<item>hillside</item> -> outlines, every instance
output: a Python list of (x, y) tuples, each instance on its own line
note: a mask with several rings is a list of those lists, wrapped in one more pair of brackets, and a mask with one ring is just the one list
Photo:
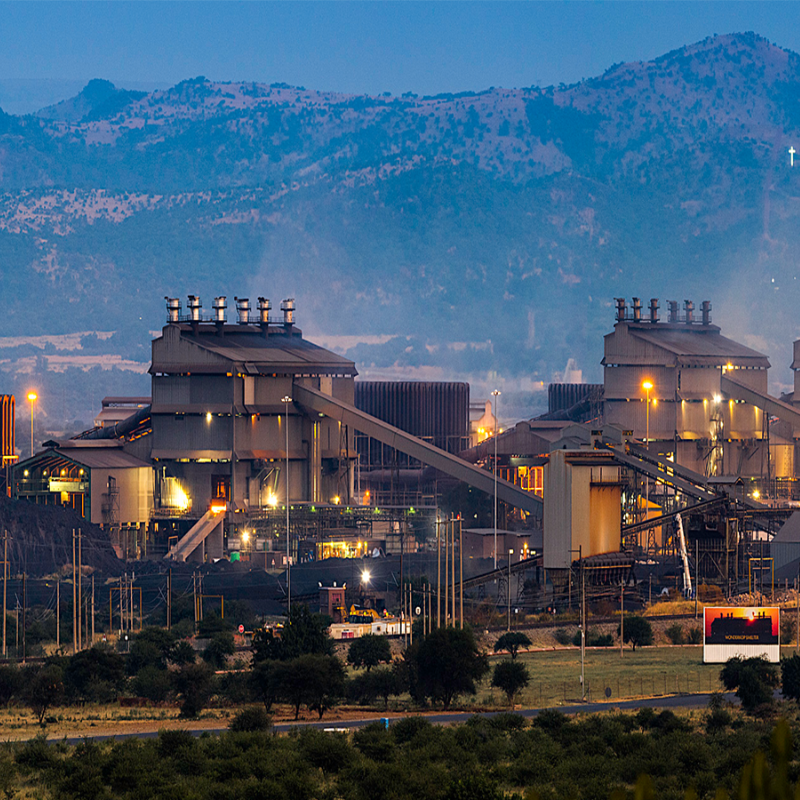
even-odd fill
[[(26, 117), (0, 115), (0, 257), (6, 306), (0, 338), (103, 330), (114, 335), (86, 340), (86, 348), (102, 362), (70, 363), (57, 375), (56, 350), (0, 339), (0, 362), (11, 390), (35, 380), (62, 395), (61, 412), (41, 401), (44, 414), (87, 418), (102, 396), (148, 387), (140, 367), (149, 357), (149, 333), (164, 323), (163, 295), (201, 294), (207, 308), (215, 294), (297, 296), (299, 326), (322, 343), (348, 352), (365, 375), (471, 379), (477, 397), (499, 384), (508, 414), (530, 411), (541, 399), (531, 396), (573, 357), (587, 379), (599, 380), (602, 336), (613, 325), (613, 296), (712, 299), (715, 323), (771, 356), (775, 382), (788, 384), (791, 341), (800, 334), (794, 313), (798, 298), (795, 258), (799, 189), (786, 152), (793, 143), (800, 149), (800, 58), (751, 33), (713, 37), (648, 62), (615, 65), (602, 75), (572, 86), (501, 89), (435, 97), (349, 96), (279, 84), (213, 83), (201, 77), (146, 95), (95, 80), (75, 98)], [(75, 405), (63, 399), (85, 369), (92, 368), (91, 392), (75, 391)]]

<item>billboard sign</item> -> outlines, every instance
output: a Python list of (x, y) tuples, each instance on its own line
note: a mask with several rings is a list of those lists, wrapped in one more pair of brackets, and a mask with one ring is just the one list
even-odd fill
[(749, 657), (766, 656), (769, 661), (777, 663), (780, 659), (780, 609), (776, 607), (705, 607), (704, 612), (704, 663), (723, 663), (734, 656)]

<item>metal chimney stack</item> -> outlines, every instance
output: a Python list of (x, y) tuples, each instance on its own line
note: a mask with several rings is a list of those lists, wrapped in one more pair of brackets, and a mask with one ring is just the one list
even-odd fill
[(659, 307), (658, 299), (653, 297), (650, 301), (649, 309), (650, 309), (650, 323), (656, 323), (659, 321), (659, 317), (658, 313)]
[(617, 309), (617, 322), (624, 322), (626, 318), (626, 302), (624, 298), (615, 298)]
[(685, 316), (685, 320), (686, 324), (692, 324), (693, 320), (692, 314), (693, 312), (693, 302), (689, 300), (685, 300), (684, 303)]
[(706, 300), (701, 303), (702, 324), (707, 327), (711, 322), (711, 309), (712, 307), (710, 301)]
[(215, 297), (213, 304), (213, 311), (214, 321), (218, 323), (224, 323), (226, 320), (226, 311), (227, 307), (226, 296)]
[(202, 308), (200, 298), (199, 296), (189, 295), (188, 298), (188, 306), (190, 318), (192, 322), (199, 322), (201, 318), (200, 316)]
[(178, 323), (180, 318), (181, 306), (180, 300), (177, 298), (164, 297), (167, 302), (168, 320), (169, 323)]
[(294, 298), (287, 298), (281, 304), (281, 309), (284, 315), (284, 325), (289, 326), (294, 324), (293, 318), (295, 306), (295, 302)]
[(237, 306), (238, 322), (240, 324), (245, 325), (249, 324), (250, 304), (249, 298), (244, 298), (234, 297)]
[(668, 323), (674, 323), (678, 322), (678, 301), (668, 301)]
[(641, 317), (642, 305), (639, 297), (632, 298), (633, 312), (633, 318), (634, 322), (641, 322)]
[(268, 323), (269, 313), (271, 306), (270, 300), (268, 298), (260, 297), (258, 299), (258, 306), (260, 318), (260, 324), (265, 327)]

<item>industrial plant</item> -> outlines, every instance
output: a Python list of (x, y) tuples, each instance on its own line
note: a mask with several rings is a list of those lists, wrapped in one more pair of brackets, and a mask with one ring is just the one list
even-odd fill
[(727, 594), (795, 579), (800, 561), (800, 495), (795, 468), (800, 431), (799, 342), (795, 342), (795, 392), (778, 398), (768, 394), (769, 357), (724, 336), (711, 319), (711, 302), (667, 301), (664, 319), (658, 300), (617, 299), (613, 329), (604, 337), (603, 384), (552, 384), (547, 414), (499, 428), (495, 396), (472, 401), (467, 383), (359, 381), (357, 364), (306, 339), (297, 324), (294, 299), (283, 300), (276, 316), (268, 298), (237, 298), (230, 319), (226, 296), (215, 297), (209, 314), (197, 295), (189, 295), (185, 310), (178, 298), (166, 298), (167, 322), (152, 343), (151, 397), (106, 398), (92, 428), (72, 438), (45, 441), (30, 457), (19, 461), (14, 439), (14, 397), (2, 395), (2, 453), (6, 494), (38, 504), (67, 506), (105, 531), (120, 558), (205, 563), (231, 558), (287, 577), (292, 566), (340, 559), (418, 556), (417, 569), (430, 575), (451, 530), (449, 586), (468, 599), (494, 592), (498, 605), (532, 608), (572, 605), (578, 579), (596, 593), (622, 586), (695, 593), (699, 582)]

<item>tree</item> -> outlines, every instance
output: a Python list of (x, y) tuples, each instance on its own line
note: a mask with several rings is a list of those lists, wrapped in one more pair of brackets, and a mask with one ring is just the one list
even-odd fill
[[(653, 644), (653, 636), (652, 627), (649, 621), (643, 617), (636, 615), (625, 616), (624, 623), (624, 643), (631, 642), (634, 652), (637, 646), (647, 646)], [(617, 635), (621, 634), (618, 626)]]
[(181, 703), (180, 712), (182, 717), (194, 718), (205, 708), (211, 696), (213, 688), (213, 672), (207, 664), (201, 662), (186, 665), (180, 669), (176, 677), (176, 685), (181, 696)]
[(512, 705), (515, 695), (523, 688), (529, 684), (530, 677), (527, 669), (523, 664), (513, 660), (507, 661), (502, 661), (495, 666), (494, 672), (492, 678), (492, 686), (500, 689), (506, 694), (509, 704)]
[(166, 669), (170, 653), (176, 641), (176, 635), (170, 631), (154, 627), (147, 627), (133, 638), (127, 659), (128, 673), (135, 676), (144, 666), (153, 666), (160, 669)]
[(325, 712), (344, 692), (344, 670), (340, 661), (333, 656), (314, 654), (306, 654), (290, 661), (281, 662), (276, 669), (276, 678), (279, 696), (295, 708), (295, 721), (299, 718), (300, 705), (306, 704), (309, 710), (318, 712), (320, 720)]
[(11, 700), (20, 690), (22, 686), (22, 677), (19, 670), (15, 664), (0, 666), (0, 704), (7, 706)]
[(455, 698), (458, 694), (475, 693), (475, 681), (481, 678), (488, 669), (487, 659), (479, 653), (471, 630), (443, 627), (435, 630), (420, 643), (418, 648), (411, 656), (415, 662), (417, 691), (421, 696), (430, 698), (435, 702), (441, 702), (446, 710)]
[(255, 631), (252, 640), (254, 661), (269, 660), (287, 661), (306, 654), (332, 655), (334, 643), (328, 633), (330, 620), (327, 616), (310, 612), (308, 606), (295, 604), (292, 608), (288, 619), (278, 636), (270, 630), (262, 629)]
[(43, 725), (45, 714), (49, 708), (61, 702), (64, 692), (62, 669), (55, 665), (48, 665), (36, 671), (28, 681), (25, 692), (25, 699), (28, 706), (33, 710), (37, 717), (40, 725)]
[(373, 634), (367, 634), (353, 640), (348, 651), (347, 662), (356, 667), (364, 667), (368, 670), (382, 662), (391, 662), (391, 649), (389, 641), (386, 637)]
[(771, 704), (773, 700), (773, 689), (778, 686), (778, 670), (763, 657), (743, 658), (738, 656), (728, 660), (720, 672), (720, 679), (728, 691), (735, 690), (736, 695), (740, 700), (745, 711), (750, 715), (760, 706)]
[(271, 661), (260, 661), (255, 664), (249, 676), (252, 691), (254, 696), (261, 700), (264, 704), (266, 712), (270, 711), (279, 694), (279, 677), (278, 672), (279, 662)]
[(168, 658), (169, 662), (177, 666), (182, 666), (190, 663), (194, 663), (196, 659), (196, 654), (194, 649), (188, 641), (184, 640), (180, 640), (173, 645), (169, 652)]
[(125, 683), (125, 662), (122, 656), (106, 646), (100, 645), (79, 652), (69, 658), (63, 671), (64, 686), (68, 697), (85, 702), (110, 702), (117, 698)]
[(784, 697), (792, 699), (796, 701), (800, 701), (800, 656), (795, 654), (790, 657), (781, 659), (781, 679), (782, 693)]
[(521, 647), (527, 647), (531, 645), (531, 641), (527, 635), (519, 632), (507, 632), (498, 639), (494, 646), (494, 653), (505, 651), (511, 655), (512, 660), (516, 658), (518, 652)]
[(203, 659), (213, 667), (220, 669), (226, 665), (228, 656), (234, 655), (235, 649), (233, 635), (226, 631), (217, 633), (213, 636), (206, 649), (203, 653)]

